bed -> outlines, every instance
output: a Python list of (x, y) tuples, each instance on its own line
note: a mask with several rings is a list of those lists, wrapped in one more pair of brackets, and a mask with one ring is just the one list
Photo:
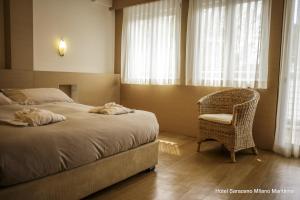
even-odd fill
[(159, 127), (155, 115), (149, 112), (137, 110), (133, 113), (121, 115), (104, 115), (88, 113), (90, 106), (80, 104), (72, 102), (51, 102), (35, 105), (27, 105), (13, 104), (0, 106), (0, 118), (4, 118), (25, 107), (34, 107), (47, 110), (64, 115), (68, 119), (62, 122), (36, 127), (16, 127), (0, 123), (0, 199), (80, 199), (147, 169), (152, 169), (157, 164), (158, 152), (158, 143), (156, 139), (159, 131)]

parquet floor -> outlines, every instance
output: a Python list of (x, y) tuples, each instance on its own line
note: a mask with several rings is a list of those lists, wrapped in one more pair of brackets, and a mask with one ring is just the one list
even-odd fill
[[(270, 152), (259, 150), (260, 154), (256, 156), (249, 151), (244, 151), (236, 154), (237, 163), (231, 163), (229, 153), (225, 150), (216, 142), (210, 141), (202, 144), (200, 153), (196, 153), (196, 144), (194, 138), (166, 133), (161, 133), (159, 139), (160, 139), (159, 162), (154, 172), (141, 173), (126, 180), (101, 191), (87, 198), (91, 200), (150, 200), (154, 199), (161, 200), (199, 200), (235, 199), (282, 200), (300, 200), (300, 159), (288, 159)], [(242, 194), (235, 194), (236, 189), (240, 192), (247, 192)], [(229, 189), (224, 193), (220, 193), (222, 189)], [(279, 189), (273, 191), (271, 189)]]

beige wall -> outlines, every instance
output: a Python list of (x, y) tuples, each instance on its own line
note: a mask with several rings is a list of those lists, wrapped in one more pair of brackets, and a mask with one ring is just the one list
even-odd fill
[(5, 47), (4, 30), (4, 0), (0, 0), (0, 69), (6, 68), (5, 67)]
[(32, 50), (33, 52), (32, 35), (32, 0), (25, 0), (21, 1), (15, 0), (0, 0), (0, 69), (10, 69), (31, 70), (33, 65), (33, 57)]
[[(161, 130), (185, 135), (196, 136), (198, 131), (197, 116), (197, 108), (196, 103), (198, 99), (212, 92), (222, 89), (223, 88), (199, 87), (175, 86), (153, 86), (133, 85), (121, 84), (121, 103), (127, 106), (134, 108), (148, 110), (153, 112), (157, 115), (160, 125)], [(269, 64), (269, 77), (267, 90), (260, 90), (261, 97), (256, 116), (254, 126), (254, 137), (257, 145), (262, 148), (267, 149), (272, 149), (274, 140), (276, 116), (277, 104), (277, 98), (278, 82), (280, 63), (281, 35), (283, 16), (283, 10), (284, 0), (273, 0), (272, 8), (271, 25)], [(116, 72), (119, 72), (120, 66), (120, 43), (121, 31), (119, 26), (122, 20), (122, 11), (118, 9), (116, 16), (116, 51), (115, 66)], [(188, 0), (183, 0), (182, 23), (182, 37), (183, 44), (180, 54), (185, 55), (186, 24), (187, 22)], [(185, 63), (182, 59), (182, 69), (185, 69)]]
[[(109, 5), (104, 4), (99, 1), (93, 2), (89, 0), (33, 0), (34, 44), (34, 70), (39, 71), (51, 71), (74, 72), (97, 73), (114, 73), (114, 48), (115, 18), (114, 11), (109, 10)], [(67, 43), (67, 51), (64, 57), (60, 57), (57, 52), (57, 43), (62, 36)]]
[(94, 74), (84, 73), (50, 72), (41, 72), (25, 70), (0, 70), (0, 88), (33, 88), (50, 87), (57, 88), (61, 85), (76, 85), (76, 93), (77, 99), (74, 99), (81, 103), (91, 105), (102, 105), (105, 103), (113, 101), (118, 103), (120, 100), (120, 82), (119, 75), (111, 74)]
[(40, 72), (34, 71), (34, 81), (33, 83), (34, 87), (56, 87), (56, 88), (60, 85), (76, 85), (76, 93), (77, 98), (75, 100), (81, 103), (91, 105), (102, 105), (108, 102), (120, 102), (120, 80), (119, 75), (111, 74), (101, 74), (79, 73), (73, 73), (51, 72)]
[(32, 18), (32, 0), (0, 0), (0, 69), (32, 70), (33, 64), (33, 51)]
[(10, 36), (10, 59), (11, 59), (9, 68), (20, 70), (32, 70), (33, 64), (33, 29), (32, 6), (32, 0), (9, 0), (10, 18), (9, 17), (10, 23), (9, 30)]
[[(70, 0), (56, 1), (58, 5), (64, 4), (60, 12), (62, 12), (71, 5), (76, 5), (76, 9), (72, 7), (68, 14), (57, 18), (57, 10), (50, 9), (51, 13), (45, 17), (52, 17), (59, 21), (63, 18), (67, 18), (68, 23), (64, 23), (55, 30), (59, 34), (61, 29), (72, 32), (72, 34), (78, 34), (80, 39), (87, 38), (89, 43), (93, 40), (95, 48), (89, 49), (85, 46), (84, 41), (77, 41), (76, 49), (77, 53), (76, 58), (72, 57), (78, 62), (69, 67), (74, 71), (89, 70), (90, 68), (82, 64), (91, 58), (83, 56), (91, 50), (98, 51), (92, 53), (92, 59), (109, 64), (103, 64), (103, 68), (99, 64), (99, 69), (92, 72), (104, 70), (110, 71), (111, 74), (79, 73), (38, 71), (33, 71), (33, 58), (34, 52), (33, 47), (33, 37), (41, 38), (34, 33), (33, 21), (33, 0), (0, 0), (0, 5), (4, 1), (5, 12), (0, 12), (0, 20), (3, 20), (2, 14), (4, 14), (5, 24), (5, 57), (10, 59), (6, 59), (5, 70), (0, 68), (0, 88), (22, 88), (45, 87), (59, 87), (59, 85), (76, 85), (77, 100), (81, 103), (93, 105), (101, 105), (110, 101), (120, 102), (120, 87), (119, 76), (112, 74), (113, 70), (114, 32), (114, 13), (108, 11), (108, 4), (103, 11), (99, 8), (103, 1), (96, 1), (95, 7), (82, 8), (77, 6), (79, 5), (83, 6), (92, 1), (78, 0)], [(55, 65), (49, 66), (52, 70), (57, 69), (57, 71), (68, 71), (68, 62), (61, 65)], [(76, 30), (72, 29), (78, 22), (80, 17), (81, 30)], [(42, 43), (47, 47), (48, 37), (38, 43)], [(54, 0), (48, 1), (38, 0), (39, 3), (47, 2), (51, 5)], [(100, 52), (99, 46), (108, 52)], [(43, 24), (41, 28), (47, 29), (47, 24)], [(87, 21), (84, 25), (81, 17)], [(102, 53), (106, 56), (105, 59), (101, 57)], [(86, 35), (82, 35), (87, 28)], [(74, 46), (71, 45), (70, 54)], [(108, 36), (103, 36), (103, 34), (111, 34)], [(4, 28), (0, 25), (2, 32)], [(110, 1), (105, 1), (106, 5)], [(0, 41), (0, 46), (4, 43)], [(86, 17), (90, 14), (91, 18)], [(73, 17), (78, 14), (77, 18)], [(107, 31), (108, 27), (112, 28)], [(40, 31), (39, 34), (44, 34)], [(60, 61), (65, 63), (65, 60)]]

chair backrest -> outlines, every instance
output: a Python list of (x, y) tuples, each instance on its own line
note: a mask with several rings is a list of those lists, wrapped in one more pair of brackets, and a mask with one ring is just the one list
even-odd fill
[(250, 101), (255, 101), (255, 104), (257, 104), (260, 97), (259, 93), (256, 91), (252, 89), (242, 89), (236, 88), (238, 89), (230, 89), (217, 92), (211, 95), (214, 100), (215, 104), (220, 105), (220, 110), (217, 112), (224, 113), (232, 113), (234, 105), (239, 104)]
[(252, 89), (228, 89), (230, 90), (225, 90), (220, 92), (220, 93), (223, 97), (225, 101), (226, 99), (231, 105), (240, 104), (251, 100), (255, 100), (258, 101), (260, 97), (259, 93), (256, 91)]

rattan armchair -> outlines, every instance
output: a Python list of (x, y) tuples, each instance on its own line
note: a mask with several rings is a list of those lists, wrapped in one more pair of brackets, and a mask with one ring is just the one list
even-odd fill
[[(250, 89), (230, 89), (211, 94), (202, 98), (198, 101), (199, 107), (199, 124), (198, 147), (198, 152), (200, 152), (200, 146), (202, 142), (211, 139), (218, 141), (231, 153), (232, 162), (236, 162), (235, 156), (235, 152), (239, 151), (243, 149), (252, 148), (253, 153), (258, 154), (252, 135), (252, 130), (255, 113), (260, 96), (257, 91)], [(206, 116), (217, 118), (216, 120), (212, 120)], [(224, 117), (225, 115), (228, 119), (222, 120), (218, 119)]]

